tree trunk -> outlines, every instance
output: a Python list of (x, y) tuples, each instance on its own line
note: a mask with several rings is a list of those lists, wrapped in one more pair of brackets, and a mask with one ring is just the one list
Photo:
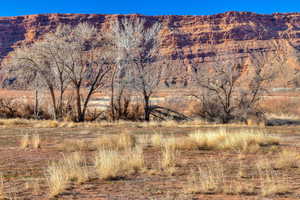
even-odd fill
[(84, 117), (82, 113), (81, 106), (81, 101), (80, 90), (80, 86), (76, 86), (76, 98), (77, 114), (77, 122), (81, 122), (84, 121)]
[(150, 112), (151, 114), (150, 105), (150, 97), (148, 96), (144, 96), (144, 117), (145, 121), (150, 121)]
[(51, 87), (49, 87), (49, 89), (52, 101), (53, 107), (54, 120), (58, 119), (57, 118), (57, 112), (56, 101), (54, 89)]

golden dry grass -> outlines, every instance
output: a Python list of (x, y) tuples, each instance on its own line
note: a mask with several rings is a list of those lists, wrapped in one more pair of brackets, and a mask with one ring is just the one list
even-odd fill
[(211, 131), (207, 132), (199, 131), (194, 132), (189, 135), (192, 139), (198, 143), (199, 148), (210, 149), (222, 150), (255, 151), (259, 149), (259, 147), (264, 146), (271, 145), (275, 145), (279, 144), (279, 138), (274, 136), (269, 135), (259, 130), (255, 130), (247, 129), (236, 131), (229, 131), (228, 129), (222, 128), (215, 131)]
[(106, 180), (111, 180), (125, 177), (127, 175), (133, 173), (135, 173), (144, 168), (145, 164), (143, 152), (143, 150), (141, 147), (137, 147), (133, 149), (128, 149), (124, 152), (120, 152), (115, 150), (109, 149), (100, 149), (97, 153), (95, 157), (95, 165), (96, 171), (100, 178)]
[(176, 171), (176, 167), (178, 164), (179, 151), (176, 149), (171, 147), (171, 148), (167, 146), (162, 149), (162, 155), (160, 163), (160, 166), (162, 170), (167, 172), (171, 174), (172, 174)]
[(283, 151), (279, 153), (278, 158), (274, 160), (274, 168), (277, 169), (292, 168), (296, 168), (300, 167), (300, 156), (298, 152), (297, 151), (289, 150), (283, 150)]
[(4, 200), (5, 199), (4, 184), (4, 180), (3, 175), (0, 171), (0, 200)]
[(37, 149), (41, 147), (41, 142), (40, 135), (36, 134), (35, 133), (32, 137), (31, 142), (34, 149)]
[(29, 143), (30, 143), (29, 139), (29, 135), (27, 134), (26, 134), (22, 136), (20, 142), (20, 147), (21, 149), (25, 149), (29, 147)]
[(59, 194), (61, 193), (67, 188), (68, 184), (68, 175), (65, 170), (65, 168), (62, 163), (51, 163), (46, 170), (46, 179), (49, 190), (49, 197), (54, 197)]
[(107, 180), (116, 179), (124, 176), (125, 174), (124, 167), (123, 162), (124, 164), (124, 158), (119, 152), (111, 150), (103, 149), (98, 151), (95, 157), (95, 165), (96, 171), (101, 179)]
[(118, 135), (104, 135), (98, 138), (94, 141), (94, 146), (98, 149), (105, 149), (124, 150), (134, 148), (136, 144), (136, 140), (135, 136), (126, 131)]

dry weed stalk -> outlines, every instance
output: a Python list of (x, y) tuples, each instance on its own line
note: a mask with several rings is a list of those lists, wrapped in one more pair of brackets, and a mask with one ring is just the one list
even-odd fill
[(4, 184), (4, 178), (2, 173), (0, 171), (0, 200), (4, 200), (5, 199)]

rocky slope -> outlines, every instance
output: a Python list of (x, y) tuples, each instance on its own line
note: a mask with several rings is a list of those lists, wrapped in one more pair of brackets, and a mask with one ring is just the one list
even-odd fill
[(26, 43), (30, 43), (38, 39), (44, 34), (54, 29), (59, 23), (76, 24), (87, 21), (98, 27), (102, 31), (109, 31), (110, 23), (114, 18), (129, 17), (133, 18), (144, 17), (151, 21), (160, 21), (164, 24), (160, 34), (163, 44), (160, 50), (163, 55), (169, 56), (174, 60), (182, 59), (186, 64), (192, 59), (198, 59), (202, 61), (207, 62), (215, 55), (215, 51), (229, 51), (234, 49), (234, 56), (240, 57), (247, 56), (247, 52), (256, 51), (272, 51), (271, 40), (281, 38), (287, 35), (292, 38), (293, 44), (300, 49), (300, 13), (263, 15), (247, 12), (225, 12), (227, 13), (205, 16), (177, 16), (173, 15), (167, 16), (118, 15), (100, 15), (92, 14), (88, 15), (76, 14), (58, 14), (36, 15), (13, 17), (0, 17), (0, 59), (4, 57), (17, 46)]

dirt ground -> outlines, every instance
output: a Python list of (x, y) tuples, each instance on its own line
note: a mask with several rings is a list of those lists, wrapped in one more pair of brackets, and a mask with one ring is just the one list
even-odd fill
[[(191, 178), (191, 173), (199, 166), (203, 165), (210, 160), (217, 160), (224, 164), (229, 175), (233, 177), (236, 176), (238, 166), (240, 161), (238, 157), (240, 153), (235, 151), (189, 150), (181, 150), (178, 160), (178, 165), (175, 172), (172, 175), (159, 169), (159, 161), (161, 157), (161, 150), (149, 145), (144, 148), (144, 153), (146, 164), (146, 170), (138, 173), (127, 176), (123, 179), (106, 181), (98, 179), (95, 175), (87, 182), (80, 184), (71, 182), (66, 191), (56, 197), (55, 199), (124, 200), (135, 199), (164, 200), (179, 199), (197, 199), (201, 200), (210, 199), (224, 200), (247, 199), (263, 199), (267, 200), (276, 199), (288, 200), (293, 199), (300, 199), (300, 169), (296, 168), (277, 170), (277, 173), (284, 178), (285, 182), (290, 188), (288, 192), (264, 197), (259, 192), (259, 184), (258, 180), (253, 180), (248, 177), (242, 178), (242, 182), (246, 184), (253, 182), (252, 184), (258, 184), (254, 187), (255, 193), (230, 194), (218, 193), (209, 194), (193, 193), (186, 192)], [(126, 129), (137, 137), (141, 137), (144, 134), (152, 134), (159, 133), (165, 135), (174, 135), (178, 136), (185, 135), (195, 130), (204, 129), (217, 129), (213, 127), (209, 128), (205, 127), (141, 127), (133, 124), (129, 125), (124, 124), (120, 125), (110, 125), (94, 128), (32, 128), (27, 127), (5, 128), (0, 128), (0, 171), (4, 177), (4, 189), (8, 199), (24, 199), (33, 200), (48, 199), (48, 188), (45, 179), (45, 170), (49, 163), (58, 160), (69, 153), (58, 147), (66, 139), (83, 139), (87, 141), (92, 141), (96, 138), (104, 134), (119, 134)], [(265, 127), (266, 133), (278, 135), (281, 139), (280, 145), (273, 151), (262, 151), (251, 153), (245, 153), (243, 161), (247, 169), (251, 171), (259, 157), (273, 159), (281, 149), (292, 149), (300, 153), (300, 127), (292, 126), (283, 126), (281, 127)], [(41, 138), (41, 149), (19, 149), (20, 138), (25, 134), (39, 134)], [(93, 157), (96, 151), (85, 151), (84, 153), (88, 159), (88, 165), (93, 171)]]

